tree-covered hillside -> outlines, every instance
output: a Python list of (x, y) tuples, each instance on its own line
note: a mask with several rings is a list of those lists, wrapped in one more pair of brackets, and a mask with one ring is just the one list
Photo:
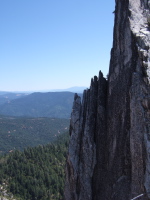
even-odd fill
[(71, 113), (74, 96), (74, 93), (68, 92), (53, 92), (41, 93), (37, 92), (39, 93), (33, 93), (23, 97), (6, 102), (8, 103), (2, 104), (0, 106), (0, 114), (4, 115), (13, 116), (20, 116), (39, 117), (46, 117), (65, 118), (70, 118), (70, 113)]
[(0, 152), (3, 153), (7, 153), (8, 151), (12, 151), (16, 149), (21, 150), (22, 150), (27, 147), (32, 146), (43, 145), (53, 141), (56, 140), (57, 136), (67, 131), (68, 131), (69, 123), (69, 119), (65, 119), (47, 118), (25, 118), (10, 117), (0, 116)]
[(66, 158), (66, 154), (68, 146), (68, 134), (62, 134), (55, 143), (43, 146), (41, 145), (37, 147), (25, 149), (23, 152), (15, 151), (7, 155), (0, 157), (0, 197), (4, 196), (4, 193), (10, 196), (13, 194), (14, 198), (20, 200), (63, 200), (64, 182), (65, 173), (64, 173)]

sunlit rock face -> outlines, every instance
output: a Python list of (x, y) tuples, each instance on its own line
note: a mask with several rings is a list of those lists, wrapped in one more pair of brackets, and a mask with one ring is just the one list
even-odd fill
[[(96, 157), (99, 156), (99, 161), (103, 161), (104, 154), (103, 156), (104, 149), (98, 153), (99, 149), (96, 149), (96, 144), (99, 143), (101, 138), (106, 136), (104, 134), (99, 137), (100, 129), (103, 133), (105, 129), (103, 121), (105, 121), (105, 117), (106, 111), (105, 112), (106, 104), (106, 90), (107, 82), (100, 71), (99, 78), (95, 77), (91, 81), (91, 86), (89, 90), (84, 91), (82, 105), (80, 97), (76, 94), (75, 96), (72, 114), (71, 113), (70, 133), (70, 137), (69, 154), (67, 162), (67, 168), (66, 172), (67, 176), (66, 185), (66, 192), (65, 190), (66, 199), (70, 200), (79, 199), (84, 199), (88, 200), (92, 199), (93, 191), (92, 187), (93, 177), (95, 170), (97, 174), (97, 164)], [(100, 158), (99, 153), (101, 154), (102, 158)], [(101, 144), (101, 148), (104, 148)]]
[(71, 115), (70, 132), (70, 141), (69, 150), (66, 168), (66, 179), (65, 196), (66, 200), (129, 200), (139, 195), (139, 199), (146, 200), (150, 199), (150, 1), (146, 0), (123, 0), (125, 1), (116, 0), (115, 17), (113, 47), (111, 51), (111, 56), (108, 80), (104, 78), (100, 71), (99, 77), (94, 77), (91, 82), (91, 87), (84, 92), (82, 102), (78, 95), (75, 95), (73, 110)]

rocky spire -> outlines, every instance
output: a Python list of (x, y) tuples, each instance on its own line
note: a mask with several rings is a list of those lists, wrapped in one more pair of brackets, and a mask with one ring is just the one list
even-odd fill
[(66, 179), (65, 196), (66, 200), (129, 200), (141, 194), (139, 199), (146, 200), (150, 199), (150, 107), (150, 16), (150, 0), (123, 0), (125, 1), (116, 0), (115, 17), (114, 34), (113, 47), (111, 51), (111, 56), (108, 80), (107, 82), (100, 71), (99, 78), (95, 77), (91, 81), (91, 87), (84, 92), (82, 103), (80, 97), (76, 94), (75, 96), (70, 126), (70, 140), (69, 151), (66, 170)]
[(96, 156), (98, 153), (96, 149), (96, 141), (98, 142), (100, 138), (98, 136), (99, 132), (99, 128), (103, 130), (103, 124), (98, 126), (97, 120), (100, 120), (100, 123), (105, 120), (105, 110), (106, 98), (105, 100), (106, 92), (106, 81), (101, 72), (99, 74), (99, 78), (95, 77), (91, 81), (91, 85), (90, 89), (84, 91), (82, 103), (81, 105), (81, 99), (76, 93), (75, 95), (72, 114), (71, 113), (70, 132), (70, 137), (69, 154), (67, 162), (66, 187), (65, 193), (66, 199), (71, 200), (84, 199), (88, 200), (92, 199), (92, 184), (94, 171), (97, 171)]

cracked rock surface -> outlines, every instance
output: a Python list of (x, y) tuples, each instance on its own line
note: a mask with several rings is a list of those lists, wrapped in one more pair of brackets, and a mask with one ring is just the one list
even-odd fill
[(65, 199), (68, 200), (130, 200), (139, 195), (142, 195), (137, 199), (144, 200), (150, 200), (150, 0), (124, 0), (124, 1), (116, 0), (113, 46), (111, 52), (110, 67), (109, 69), (108, 80), (106, 80), (100, 71), (99, 77), (94, 77), (91, 81), (90, 89), (85, 90), (82, 101), (76, 93), (74, 100), (73, 110), (71, 115), (70, 130), (70, 142), (66, 170), (66, 176)]

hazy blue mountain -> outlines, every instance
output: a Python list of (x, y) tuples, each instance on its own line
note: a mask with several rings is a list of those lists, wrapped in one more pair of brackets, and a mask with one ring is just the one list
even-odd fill
[(8, 93), (23, 94), (29, 94), (37, 92), (44, 92), (42, 93), (51, 92), (68, 92), (79, 93), (83, 93), (84, 90), (88, 88), (84, 86), (83, 87), (77, 86), (73, 86), (75, 87), (72, 87), (64, 89), (56, 89), (44, 90), (40, 90), (26, 91), (15, 91), (11, 92), (5, 91), (0, 91), (0, 95), (3, 95)]
[(3, 95), (9, 92), (4, 91), (0, 91), (0, 95)]
[(20, 116), (39, 117), (46, 117), (65, 118), (70, 118), (70, 113), (71, 113), (74, 96), (74, 93), (68, 92), (50, 92), (44, 93), (36, 92), (38, 93), (33, 93), (22, 97), (20, 98), (11, 100), (4, 104), (0, 105), (0, 114), (4, 115), (15, 116)]
[(61, 89), (51, 90), (57, 92), (62, 91), (66, 91), (76, 93), (83, 93), (84, 90), (88, 88), (86, 87), (73, 87), (65, 89)]
[(0, 92), (0, 105), (5, 103), (9, 103), (11, 100), (20, 98), (28, 95), (28, 93), (20, 93), (6, 92)]

